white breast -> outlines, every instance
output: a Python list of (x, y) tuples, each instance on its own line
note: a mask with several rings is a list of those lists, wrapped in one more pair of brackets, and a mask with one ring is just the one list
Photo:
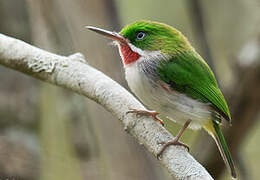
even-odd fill
[[(168, 118), (178, 123), (183, 125), (188, 119), (192, 120), (189, 128), (195, 129), (199, 129), (204, 122), (208, 121), (211, 117), (211, 107), (207, 104), (191, 98), (187, 96), (176, 91), (167, 92), (160, 84), (159, 79), (155, 80), (147, 76), (147, 73), (144, 73), (142, 69), (145, 62), (145, 67), (149, 67), (145, 70), (151, 70), (148, 68), (156, 67), (157, 63), (159, 62), (158, 59), (163, 60), (169, 59), (169, 56), (163, 54), (159, 51), (144, 51), (140, 49), (129, 43), (130, 48), (141, 55), (139, 59), (135, 62), (131, 64), (124, 65), (125, 69), (125, 76), (129, 86), (132, 91), (141, 101), (145, 105), (151, 110), (159, 111), (161, 118)], [(121, 52), (119, 51), (122, 58), (123, 58)]]
[(152, 81), (140, 70), (138, 64), (142, 61), (138, 61), (125, 67), (125, 73), (126, 79), (130, 88), (137, 97), (141, 100), (143, 104), (147, 106), (149, 109), (154, 110), (160, 113), (162, 117), (166, 117), (182, 125), (189, 119), (193, 120), (189, 127), (193, 129), (199, 129), (204, 122), (210, 119), (211, 115), (211, 109), (209, 105), (193, 99), (185, 95), (175, 91), (168, 92), (161, 86), (159, 82)]

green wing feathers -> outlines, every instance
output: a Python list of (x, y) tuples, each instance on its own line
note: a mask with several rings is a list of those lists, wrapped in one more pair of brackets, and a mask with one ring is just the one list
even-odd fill
[(228, 121), (232, 120), (231, 119), (230, 113), (226, 102), (223, 95), (218, 87), (215, 77), (208, 65), (205, 62), (195, 51), (189, 51), (191, 52), (181, 53), (172, 57), (170, 60), (162, 62), (159, 67), (158, 70), (159, 75), (162, 80), (170, 85), (174, 89), (191, 97), (195, 99), (199, 99), (201, 101), (206, 103), (210, 103), (215, 110), (219, 113)]
[[(231, 118), (229, 110), (226, 102), (224, 97), (222, 93), (218, 87), (216, 80), (213, 73), (209, 67), (203, 59), (194, 51), (191, 51), (183, 53), (175, 54), (170, 60), (166, 61), (162, 61), (158, 68), (158, 72), (161, 80), (168, 84), (175, 90), (181, 93), (183, 93), (193, 98), (209, 104), (214, 108), (216, 112), (223, 116), (226, 120), (230, 122)], [(233, 178), (237, 176), (235, 171), (234, 164), (229, 151), (223, 135), (221, 131), (220, 126), (221, 119), (216, 113), (212, 113), (212, 119), (207, 123), (203, 125), (204, 129), (213, 137), (216, 142), (220, 152), (223, 158), (225, 163), (230, 171)]]

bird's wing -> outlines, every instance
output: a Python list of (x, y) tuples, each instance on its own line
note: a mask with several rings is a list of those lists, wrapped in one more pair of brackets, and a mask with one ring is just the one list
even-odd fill
[(191, 52), (187, 52), (185, 53), (181, 53), (172, 57), (169, 61), (163, 61), (159, 66), (158, 71), (160, 78), (166, 83), (170, 85), (170, 87), (179, 92), (188, 95), (188, 96), (206, 103), (210, 103), (215, 110), (223, 116), (226, 120), (230, 122), (231, 118), (229, 110), (226, 102), (224, 97), (222, 93), (218, 87), (216, 80), (213, 73), (209, 67), (206, 63), (197, 53)]

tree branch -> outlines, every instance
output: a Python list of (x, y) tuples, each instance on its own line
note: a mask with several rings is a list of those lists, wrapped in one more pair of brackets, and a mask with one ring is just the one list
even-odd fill
[[(99, 71), (91, 67), (85, 63), (83, 55), (78, 53), (68, 57), (56, 55), (32, 46), (19, 40), (0, 34), (0, 64), (53, 84), (59, 86), (64, 87), (89, 98), (101, 105), (119, 119), (124, 126), (126, 131), (136, 138), (139, 143), (145, 146), (147, 150), (156, 155), (162, 147), (157, 142), (168, 141), (173, 140), (173, 136), (151, 118), (145, 117), (138, 118), (132, 114), (125, 115), (130, 108), (145, 109), (145, 107), (126, 90), (114, 81)], [(195, 180), (199, 179), (208, 180), (212, 179), (212, 178), (202, 165), (201, 165), (182, 147), (176, 146), (172, 146), (166, 150), (160, 162), (164, 166), (166, 167), (172, 176), (178, 179), (190, 179)]]

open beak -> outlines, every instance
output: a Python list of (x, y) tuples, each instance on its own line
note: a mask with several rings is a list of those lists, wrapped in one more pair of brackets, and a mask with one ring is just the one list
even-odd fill
[(126, 39), (122, 36), (119, 34), (118, 33), (109, 31), (95, 27), (91, 26), (86, 26), (86, 28), (97, 33), (105, 36), (116, 41), (118, 41), (122, 43), (127, 43), (127, 39)]

